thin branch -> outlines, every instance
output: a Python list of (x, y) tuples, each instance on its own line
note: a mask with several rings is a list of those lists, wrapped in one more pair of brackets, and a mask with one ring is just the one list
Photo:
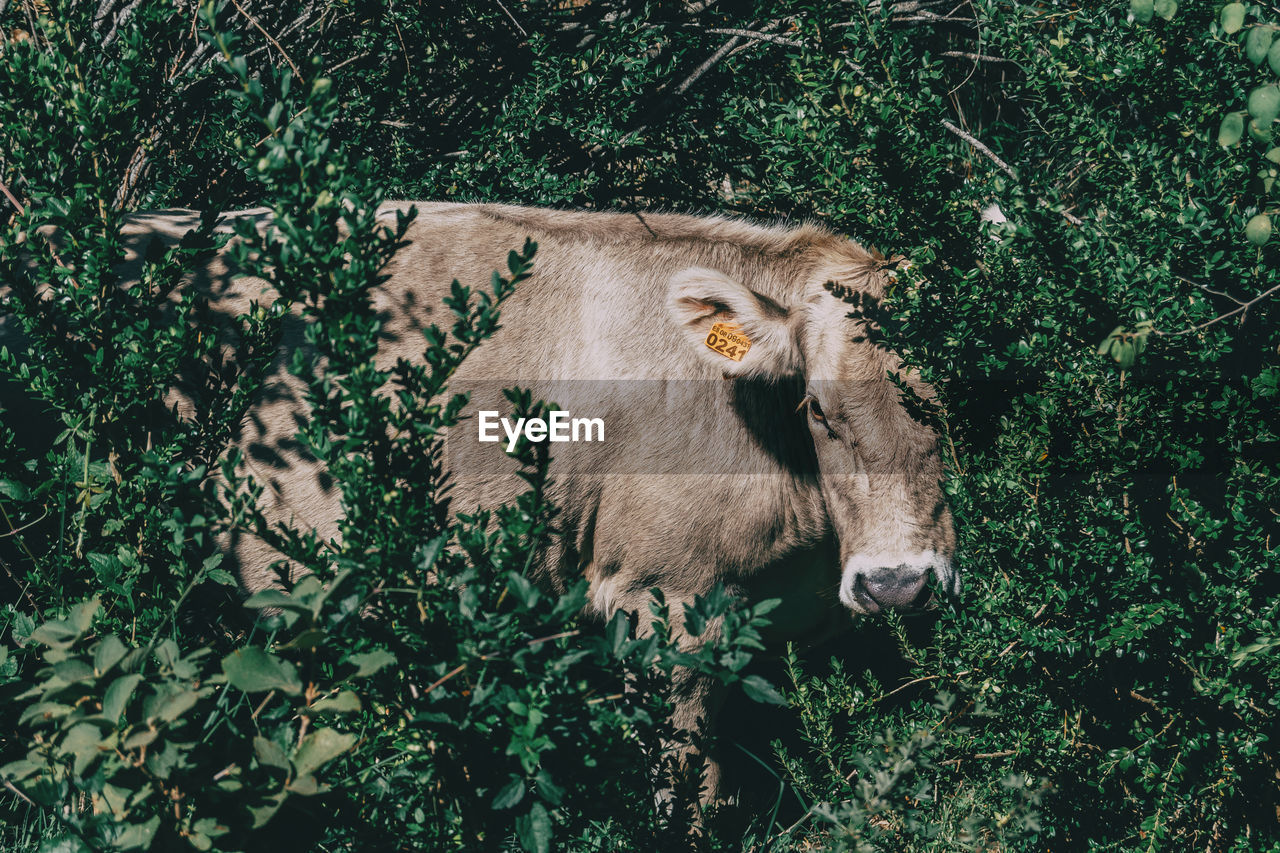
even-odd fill
[[(906, 14), (919, 11), (927, 8), (947, 5), (952, 0), (900, 0), (891, 4), (889, 11), (890, 15), (901, 14)], [(880, 0), (874, 0), (866, 7), (869, 13), (878, 14), (882, 6)], [(851, 26), (854, 24), (840, 24), (839, 26)]]
[(1017, 182), (1018, 177), (1014, 169), (1000, 158), (989, 148), (978, 139), (944, 119), (941, 123), (946, 129), (968, 143), (975, 149), (987, 157), (1011, 178)]
[(528, 33), (519, 22), (507, 7), (501, 0), (495, 0), (496, 5), (501, 9), (524, 38), (528, 39)]
[(331, 67), (326, 73), (330, 74), (354, 62), (367, 58), (370, 55), (368, 51), (353, 55)]
[(1249, 308), (1265, 299), (1280, 290), (1280, 284), (1277, 284), (1247, 301), (1241, 302), (1233, 297), (1227, 297), (1239, 302), (1238, 307), (1210, 320), (1187, 329), (1176, 332), (1162, 332), (1158, 330), (1153, 330), (1159, 335), (1169, 337), (1175, 337), (1194, 333), (1238, 314), (1242, 315), (1241, 323), (1244, 319), (1244, 315)]
[(1017, 754), (1017, 750), (1011, 749), (985, 753), (977, 753), (967, 758), (962, 758), (950, 759), (939, 762), (942, 765), (960, 765), (964, 760), (981, 759), (992, 759), (1008, 757)]
[(37, 804), (31, 800), (28, 796), (16, 787), (8, 780), (4, 780), (5, 787), (32, 807), (36, 807)]
[(803, 41), (751, 30), (731, 28), (705, 28), (706, 32), (718, 34), (738, 36), (749, 39), (768, 42), (780, 45), (794, 47), (802, 47), (806, 45)]
[(462, 663), (431, 684), (423, 691), (423, 695), (429, 693), (433, 690), (457, 675), (467, 668), (467, 663)]
[(1245, 301), (1238, 298), (1228, 293), (1210, 288), (1208, 285), (1201, 284), (1192, 280), (1188, 279), (1183, 276), (1175, 274), (1174, 277), (1186, 284), (1193, 285), (1206, 292), (1214, 295), (1229, 299), (1239, 305), (1244, 305)]
[[(742, 36), (733, 36), (728, 40), (707, 59), (698, 66), (676, 86), (672, 93), (648, 111), (637, 125), (623, 135), (616, 144), (622, 145), (645, 131), (656, 117), (666, 111), (672, 101), (693, 86), (697, 81), (726, 57), (742, 40)], [(604, 146), (597, 143), (588, 153), (593, 155), (603, 150)]]
[(277, 49), (289, 65), (297, 78), (302, 79), (303, 76), (298, 67), (277, 40), (263, 27), (259, 21), (242, 6), (238, 0), (231, 0), (234, 6), (255, 28), (259, 30), (269, 43)]
[(1015, 61), (1007, 58), (989, 55), (960, 51), (944, 51), (940, 55), (945, 57), (960, 58), (981, 62), (1012, 64), (1017, 65)]
[(950, 24), (959, 25), (965, 28), (970, 29), (977, 26), (976, 20), (969, 18), (955, 18), (921, 10), (918, 14), (902, 17), (894, 17), (890, 19), (890, 23), (901, 24)]
[(16, 209), (21, 214), (25, 213), (25, 207), (16, 197), (11, 191), (9, 187), (2, 181), (0, 181), (0, 190), (3, 194)]
[[(28, 523), (16, 528), (11, 528), (8, 532), (0, 533), (0, 538), (4, 538), (16, 535), (27, 529), (36, 525), (45, 519), (50, 514), (47, 504), (41, 516)], [(8, 519), (7, 513), (5, 517), (7, 523)]]
[(683, 94), (723, 59), (741, 40), (741, 36), (734, 36), (727, 41), (683, 80), (678, 85), (673, 91), (673, 96), (678, 96)]

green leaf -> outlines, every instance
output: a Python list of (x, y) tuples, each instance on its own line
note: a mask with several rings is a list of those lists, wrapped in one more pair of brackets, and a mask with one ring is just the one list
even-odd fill
[(209, 580), (221, 585), (234, 588), (238, 586), (236, 579), (230, 572), (224, 569), (210, 569), (207, 574)]
[(377, 649), (370, 652), (354, 654), (345, 659), (347, 663), (355, 665), (357, 670), (352, 677), (359, 678), (370, 676), (386, 666), (397, 663), (396, 657), (390, 652), (384, 649)]
[(1248, 240), (1255, 245), (1261, 246), (1268, 241), (1272, 231), (1272, 223), (1269, 215), (1261, 213), (1252, 217), (1245, 226), (1245, 234)]
[(112, 841), (113, 848), (118, 850), (149, 849), (160, 823), (160, 816), (154, 816), (144, 823), (130, 825)]
[(1134, 343), (1126, 340), (1122, 340), (1117, 343), (1113, 350), (1114, 357), (1122, 370), (1127, 370), (1133, 366), (1136, 356), (1136, 351)]
[(1155, 13), (1163, 19), (1167, 21), (1171, 20), (1176, 14), (1178, 7), (1176, 0), (1155, 0), (1154, 7)]
[(523, 816), (517, 820), (517, 833), (520, 841), (525, 850), (534, 853), (547, 853), (550, 848), (552, 830), (550, 818), (544, 805), (540, 802), (535, 802), (528, 814)]
[(316, 712), (344, 713), (359, 712), (362, 707), (359, 697), (355, 692), (347, 690), (340, 692), (334, 696), (320, 699), (311, 706), (309, 710)]
[(80, 634), (84, 634), (90, 628), (100, 606), (100, 601), (97, 597), (81, 602), (73, 606), (66, 621)]
[(109, 750), (103, 748), (101, 734), (96, 724), (86, 722), (75, 724), (66, 734), (59, 745), (62, 754), (74, 755), (73, 770), (76, 775), (82, 775), (91, 764)]
[(1118, 340), (1120, 339), (1124, 332), (1124, 326), (1117, 326), (1102, 341), (1097, 350), (1097, 354), (1101, 356), (1105, 356), (1110, 354)]
[(512, 571), (508, 573), (508, 581), (507, 588), (515, 600), (526, 608), (532, 608), (537, 602), (540, 597), (540, 592), (529, 580), (520, 573)]
[(359, 740), (355, 734), (343, 733), (331, 728), (319, 728), (307, 735), (300, 744), (293, 758), (293, 763), (299, 777), (311, 774), (328, 762), (349, 750)]
[(127, 647), (114, 635), (107, 635), (94, 646), (94, 658), (93, 667), (97, 676), (103, 675), (116, 665), (128, 652)]
[(301, 692), (301, 683), (293, 665), (257, 647), (247, 647), (229, 654), (222, 662), (222, 669), (232, 685), (246, 692), (264, 692), (270, 690), (280, 690), (291, 695)]
[(759, 675), (750, 675), (742, 679), (742, 686), (747, 695), (755, 701), (768, 704), (787, 705), (787, 701), (769, 682)]
[(0, 479), (0, 496), (6, 497), (15, 500), (26, 500), (29, 495), (27, 488), (22, 484), (12, 480), (4, 479)]
[(28, 639), (54, 648), (69, 648), (78, 636), (78, 632), (63, 621), (56, 621), (42, 624), (32, 632)]
[(102, 716), (114, 725), (119, 719), (138, 684), (142, 680), (142, 676), (138, 674), (128, 674), (114, 680), (105, 692), (102, 704)]
[(517, 778), (501, 790), (493, 799), (491, 805), (496, 810), (504, 810), (516, 806), (524, 798), (526, 787), (523, 779)]
[(1269, 27), (1261, 26), (1256, 26), (1250, 29), (1245, 39), (1245, 55), (1253, 64), (1258, 65), (1266, 58), (1273, 41), (1273, 32)]
[(1240, 141), (1244, 133), (1244, 123), (1243, 116), (1238, 112), (1233, 112), (1226, 115), (1220, 126), (1218, 134), (1218, 144), (1225, 147), (1233, 146)]
[(284, 644), (277, 647), (282, 650), (287, 649), (311, 649), (321, 645), (327, 635), (323, 629), (313, 628), (304, 630)]
[(289, 769), (289, 761), (283, 749), (273, 741), (261, 736), (256, 736), (253, 742), (255, 755), (260, 764), (285, 769)]
[(275, 589), (266, 589), (253, 594), (244, 602), (244, 606), (253, 609), (275, 608), (286, 609), (304, 613), (310, 613), (310, 606), (283, 591)]
[(1230, 3), (1223, 7), (1220, 16), (1220, 22), (1226, 34), (1232, 34), (1239, 31), (1243, 25), (1246, 11), (1246, 7), (1241, 3), (1236, 2)]
[(418, 548), (413, 557), (416, 570), (425, 574), (430, 571), (440, 554), (447, 538), (442, 535), (435, 538)]
[(1260, 125), (1269, 126), (1280, 113), (1280, 88), (1273, 84), (1268, 84), (1254, 88), (1248, 98), (1247, 106), (1249, 112)]
[(156, 719), (170, 723), (175, 721), (193, 707), (199, 701), (200, 695), (198, 691), (183, 689), (172, 684), (168, 689), (158, 693), (145, 703), (145, 712), (148, 723)]
[(1154, 11), (1154, 0), (1130, 0), (1130, 12), (1133, 16), (1135, 20), (1141, 23), (1149, 23), (1153, 17)]
[(92, 667), (79, 658), (72, 657), (55, 663), (53, 669), (56, 677), (67, 684), (88, 680), (94, 678), (94, 671)]

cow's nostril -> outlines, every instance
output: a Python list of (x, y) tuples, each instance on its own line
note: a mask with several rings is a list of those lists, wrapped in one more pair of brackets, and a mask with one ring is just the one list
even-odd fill
[(925, 606), (932, 595), (927, 583), (931, 572), (891, 569), (883, 569), (860, 575), (858, 579), (859, 584), (866, 593), (880, 608), (917, 609)]

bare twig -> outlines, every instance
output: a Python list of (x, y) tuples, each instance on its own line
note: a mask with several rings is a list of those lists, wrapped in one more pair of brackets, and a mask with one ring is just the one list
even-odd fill
[[(948, 4), (952, 0), (900, 0), (890, 4), (890, 14), (908, 14), (932, 7), (936, 7)], [(881, 0), (873, 0), (867, 7), (868, 13), (878, 14), (882, 6)], [(850, 26), (854, 24), (840, 24), (839, 26)]]
[(1258, 294), (1250, 300), (1242, 302), (1234, 297), (1228, 297), (1239, 303), (1237, 308), (1216, 317), (1210, 320), (1187, 329), (1176, 332), (1162, 332), (1158, 330), (1153, 330), (1159, 335), (1169, 337), (1175, 337), (1194, 333), (1236, 315), (1240, 314), (1242, 323), (1249, 308), (1280, 290), (1280, 283)]
[(1182, 282), (1195, 286), (1208, 293), (1228, 299), (1234, 302), (1238, 305), (1244, 305), (1245, 301), (1238, 298), (1228, 293), (1210, 288), (1208, 285), (1201, 284), (1176, 274), (1173, 276)]
[(370, 54), (366, 51), (352, 56), (338, 63), (329, 69), (327, 73), (330, 74), (352, 63), (368, 57)]
[(462, 663), (431, 684), (423, 691), (423, 695), (429, 693), (433, 690), (459, 674), (467, 668), (467, 663)]
[(945, 57), (960, 58), (967, 59), (979, 62), (984, 62), (1010, 64), (1018, 64), (1013, 60), (1003, 57), (960, 51), (944, 51), (940, 55)]
[(970, 134), (944, 119), (941, 123), (946, 129), (968, 143), (975, 149), (987, 157), (1011, 178), (1017, 182), (1018, 177), (1014, 169), (999, 157), (982, 142)]
[[(20, 527), (15, 528), (11, 528), (8, 532), (0, 533), (0, 538), (4, 538), (18, 534), (27, 529), (36, 525), (49, 515), (47, 504), (41, 516), (30, 522)], [(5, 519), (8, 521), (8, 517), (6, 513)]]
[[(742, 42), (742, 36), (733, 36), (728, 40), (709, 57), (700, 64), (675, 87), (670, 94), (648, 111), (637, 125), (623, 135), (618, 141), (618, 145), (624, 144), (645, 131), (656, 117), (666, 111), (673, 100), (683, 94)], [(603, 150), (604, 146), (597, 144), (590, 149), (589, 153), (596, 154)]]
[(925, 11), (916, 14), (907, 16), (890, 18), (892, 24), (953, 24), (962, 26), (966, 28), (976, 28), (976, 22), (970, 18), (955, 18)]
[(1155, 700), (1140, 694), (1135, 690), (1130, 689), (1129, 694), (1130, 697), (1151, 707), (1159, 710), (1159, 706)]
[(984, 753), (977, 753), (967, 758), (960, 758), (950, 759), (938, 762), (943, 765), (958, 765), (966, 760), (1003, 758), (1015, 755), (1018, 751), (1013, 749)]
[(673, 96), (678, 96), (683, 94), (708, 72), (713, 68), (739, 44), (742, 36), (734, 36), (727, 41), (710, 56), (699, 65), (683, 80), (673, 89)]
[(16, 787), (8, 780), (4, 780), (5, 787), (31, 806), (35, 807), (36, 803), (32, 801), (29, 797)]
[(496, 5), (501, 9), (524, 38), (528, 39), (528, 33), (519, 22), (507, 7), (501, 0), (495, 0)]
[(282, 56), (299, 79), (303, 77), (301, 71), (281, 45), (261, 24), (258, 20), (242, 6), (238, 0), (231, 0), (234, 6), (267, 40)]
[(0, 181), (0, 190), (3, 194), (16, 209), (20, 214), (25, 213), (25, 207), (16, 197), (11, 191), (9, 187), (2, 181)]
[(738, 36), (749, 39), (767, 42), (780, 45), (794, 47), (802, 47), (806, 44), (803, 41), (782, 36), (759, 32), (751, 30), (731, 28), (706, 28), (706, 32), (718, 34)]

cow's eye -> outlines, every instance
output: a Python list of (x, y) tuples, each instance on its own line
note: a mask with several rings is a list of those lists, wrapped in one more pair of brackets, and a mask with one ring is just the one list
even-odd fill
[(815, 422), (826, 430), (828, 435), (832, 438), (838, 437), (829, 422), (818, 400), (812, 395), (808, 395), (805, 401), (810, 416)]

